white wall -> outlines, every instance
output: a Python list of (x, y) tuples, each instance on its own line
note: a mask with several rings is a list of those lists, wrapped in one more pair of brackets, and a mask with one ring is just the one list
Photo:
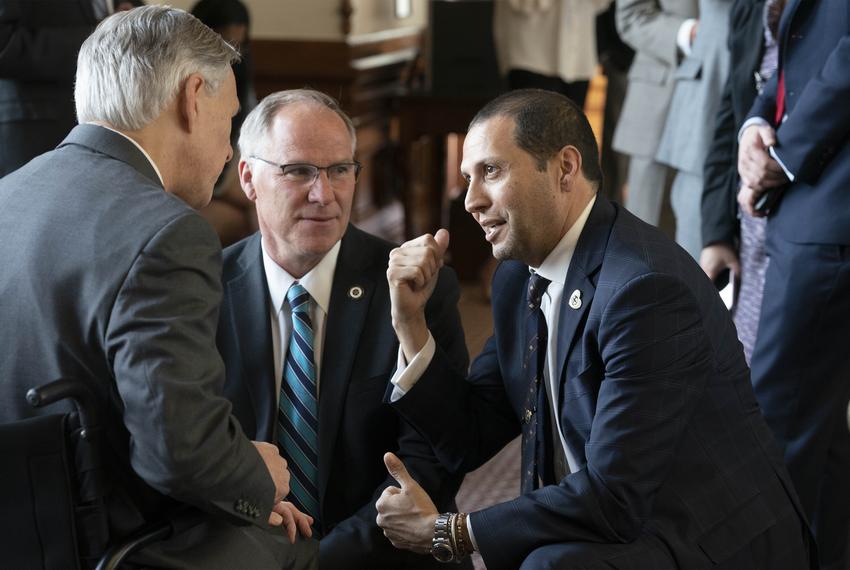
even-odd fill
[[(251, 36), (260, 39), (286, 39), (337, 40), (345, 39), (342, 33), (339, 9), (342, 0), (242, 0), (250, 10), (252, 22)], [(376, 32), (414, 26), (423, 28), (427, 23), (428, 0), (411, 0), (412, 12), (410, 17), (403, 19), (396, 19), (394, 13), (394, 0), (350, 0), (354, 10), (351, 20), (351, 36), (359, 36)], [(188, 10), (197, 0), (152, 0), (158, 3)]]

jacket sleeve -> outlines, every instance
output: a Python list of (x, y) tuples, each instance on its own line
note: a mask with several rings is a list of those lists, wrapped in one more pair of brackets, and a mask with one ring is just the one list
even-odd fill
[(195, 213), (187, 213), (163, 227), (140, 251), (114, 301), (106, 331), (106, 345), (119, 397), (123, 404), (123, 421), (130, 434), (130, 458), (133, 469), (150, 485), (164, 494), (243, 524), (266, 525), (274, 497), (274, 484), (262, 460), (231, 414), (231, 404), (221, 396), (225, 369), (214, 342), (221, 293), (220, 276), (220, 251), (217, 238), (207, 223)]
[(737, 187), (737, 169), (736, 164), (737, 142), (737, 132), (732, 101), (732, 76), (726, 80), (716, 117), (714, 132), (704, 165), (704, 183), (701, 206), (702, 228), (702, 243), (703, 247), (718, 243), (723, 243), (735, 248), (738, 226), (737, 211), (735, 207), (735, 199)]
[[(425, 437), (443, 466), (453, 473), (466, 473), (480, 466), (520, 433), (520, 425), (506, 394), (500, 370), (496, 338), (490, 337), (481, 352), (474, 360), (468, 375), (454, 366), (444, 347), (438, 343), (434, 356), (422, 377), (403, 397), (391, 403), (395, 410)], [(499, 284), (504, 265), (501, 264), (494, 277), (494, 301), (500, 288)], [(390, 401), (391, 387), (387, 392), (385, 401)]]
[[(415, 555), (394, 548), (377, 525), (375, 503), (386, 487), (399, 484), (388, 476), (375, 491), (369, 502), (348, 518), (336, 525), (320, 542), (320, 566), (331, 568), (402, 567), (407, 565), (406, 560)], [(469, 363), (464, 335), (457, 306), (460, 291), (456, 276), (450, 268), (443, 268), (436, 288), (426, 308), (427, 323), (437, 344), (447, 357), (450, 368), (461, 374), (465, 372)], [(401, 458), (412, 475), (433, 499), (440, 510), (452, 509), (453, 500), (462, 480), (461, 476), (452, 475), (440, 463), (427, 441), (409, 424), (399, 416), (399, 434), (397, 455)]]
[(775, 150), (785, 167), (799, 180), (812, 184), (846, 141), (850, 130), (850, 83), (850, 35), (845, 35), (834, 48), (821, 69), (805, 86), (791, 113), (777, 130), (777, 146)]
[(596, 411), (585, 447), (586, 466), (566, 476), (558, 485), (549, 485), (509, 501), (470, 515), (475, 537), (485, 564), (518, 568), (526, 556), (537, 547), (557, 542), (628, 543), (637, 539), (652, 511), (655, 495), (670, 471), (679, 441), (712, 370), (710, 348), (706, 342), (696, 301), (687, 286), (676, 278), (658, 274), (644, 274), (625, 284), (603, 310), (597, 339), (599, 355), (604, 368), (596, 403)]
[(616, 0), (616, 27), (623, 41), (636, 51), (643, 53), (674, 67), (678, 64), (678, 57), (677, 35), (680, 27), (686, 19), (663, 11), (658, 0)]
[(94, 29), (96, 22), (87, 18), (79, 3), (66, 0), (1, 0), (0, 5), (0, 78), (30, 81), (70, 81), (74, 79), (78, 51), (83, 42)]

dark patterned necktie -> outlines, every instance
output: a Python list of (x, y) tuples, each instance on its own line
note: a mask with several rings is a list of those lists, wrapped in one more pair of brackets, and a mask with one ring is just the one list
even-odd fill
[(545, 405), (541, 405), (541, 388), (544, 383), (544, 369), (548, 338), (546, 321), (540, 307), (542, 296), (550, 281), (533, 272), (529, 280), (526, 301), (525, 338), (523, 370), (528, 380), (528, 387), (522, 421), (522, 465), (521, 488), (522, 493), (530, 492), (537, 488), (541, 473), (540, 470), (538, 432), (542, 420), (540, 416), (546, 414)]
[(310, 295), (300, 284), (294, 283), (286, 295), (292, 311), (292, 329), (285, 362), (279, 402), (277, 434), (279, 447), (287, 461), (291, 476), (289, 499), (303, 512), (314, 518), (314, 525), (318, 526), (319, 515), (318, 484), (318, 436), (317, 391), (313, 333), (310, 315)]

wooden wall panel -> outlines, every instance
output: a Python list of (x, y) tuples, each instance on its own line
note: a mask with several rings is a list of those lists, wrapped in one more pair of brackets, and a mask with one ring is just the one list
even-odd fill
[[(355, 222), (378, 214), (396, 198), (391, 195), (394, 184), (384, 179), (393, 174), (392, 162), (396, 157), (390, 135), (390, 126), (394, 118), (394, 100), (402, 92), (404, 78), (418, 55), (423, 35), (417, 31), (409, 34), (373, 40), (359, 38), (349, 41), (254, 40), (251, 47), (254, 61), (257, 96), (261, 98), (271, 92), (286, 89), (309, 87), (322, 91), (338, 99), (342, 107), (352, 118), (357, 128), (358, 142), (357, 157), (365, 167), (359, 183), (352, 217)], [(397, 207), (387, 210), (397, 212)]]

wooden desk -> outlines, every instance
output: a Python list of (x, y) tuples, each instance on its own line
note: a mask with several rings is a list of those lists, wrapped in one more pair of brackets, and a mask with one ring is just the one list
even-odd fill
[(447, 221), (446, 173), (445, 168), (447, 159), (446, 139), (449, 134), (466, 132), (469, 123), (476, 113), (491, 98), (480, 96), (463, 97), (445, 96), (436, 96), (425, 93), (412, 93), (399, 96), (396, 102), (399, 121), (399, 142), (402, 154), (402, 171), (403, 187), (402, 198), (405, 214), (405, 234), (408, 239), (424, 233), (432, 233)]
[(405, 214), (404, 227), (406, 239), (433, 232), (442, 227), (449, 228), (452, 237), (448, 256), (460, 280), (478, 280), (482, 267), (491, 256), (491, 249), (478, 225), (463, 209), (462, 201), (449, 202), (446, 180), (446, 165), (449, 161), (446, 141), (449, 134), (465, 134), (468, 126), (474, 115), (493, 97), (487, 96), (456, 97), (452, 96), (435, 96), (422, 93), (414, 93), (398, 97), (399, 136), (402, 158), (402, 199)]

